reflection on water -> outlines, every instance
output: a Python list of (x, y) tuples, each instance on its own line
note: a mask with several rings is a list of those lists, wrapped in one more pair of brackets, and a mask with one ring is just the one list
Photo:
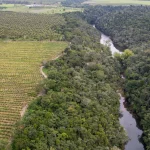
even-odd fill
[(142, 133), (142, 129), (141, 131), (137, 126), (136, 120), (135, 120), (130, 112), (126, 109), (124, 105), (125, 99), (125, 98), (120, 95), (121, 96), (120, 101), (120, 108), (121, 116), (119, 120), (120, 120), (120, 124), (123, 126), (126, 131), (128, 135), (129, 139), (128, 143), (125, 146), (125, 150), (144, 150), (144, 148), (143, 144), (139, 142), (139, 138), (140, 138), (143, 132)]

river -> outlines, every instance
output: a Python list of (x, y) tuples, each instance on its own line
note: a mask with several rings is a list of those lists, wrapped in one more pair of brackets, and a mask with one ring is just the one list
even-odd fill
[[(124, 128), (127, 133), (129, 140), (126, 144), (125, 146), (125, 150), (144, 150), (144, 148), (143, 144), (139, 141), (139, 139), (141, 136), (143, 132), (137, 127), (137, 124), (135, 119), (131, 113), (127, 110), (124, 104), (125, 100), (125, 99), (120, 93), (120, 107), (121, 117), (119, 119), (120, 123)], [(105, 45), (109, 46), (112, 53), (113, 56), (115, 52), (122, 53), (117, 49), (116, 49), (111, 39), (107, 36), (103, 34), (101, 34), (101, 36), (100, 43)], [(123, 76), (122, 78), (124, 78)]]

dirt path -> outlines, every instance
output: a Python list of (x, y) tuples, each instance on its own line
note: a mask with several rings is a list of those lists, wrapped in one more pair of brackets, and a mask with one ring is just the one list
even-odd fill
[(22, 109), (20, 112), (21, 118), (23, 117), (25, 113), (28, 106), (27, 103)]
[[(48, 77), (43, 71), (44, 66), (41, 66), (40, 68), (40, 72), (44, 78), (47, 78)], [(59, 55), (53, 59), (51, 60), (56, 60), (63, 55), (61, 54)]]
[(41, 66), (40, 68), (40, 72), (44, 78), (47, 78), (47, 76), (43, 71), (44, 66)]
[[(20, 112), (21, 118), (23, 117), (28, 107), (28, 104), (26, 104), (22, 109)], [(40, 72), (44, 78), (47, 78), (48, 77), (43, 71), (44, 66), (41, 66), (40, 68)], [(53, 59), (51, 60), (55, 60), (62, 56), (62, 54), (59, 55)], [(41, 92), (38, 94), (38, 97), (43, 95), (43, 91), (39, 91)]]

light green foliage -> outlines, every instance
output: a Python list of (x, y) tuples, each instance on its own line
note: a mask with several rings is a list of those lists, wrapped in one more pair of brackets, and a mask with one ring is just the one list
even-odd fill
[(120, 63), (121, 64), (123, 69), (126, 69), (127, 65), (128, 58), (134, 55), (134, 54), (131, 50), (127, 49), (122, 53), (115, 53), (114, 56)]
[(130, 57), (134, 55), (134, 54), (131, 50), (127, 49), (125, 50), (123, 51), (125, 52), (119, 53), (116, 52), (114, 55), (114, 57), (120, 61), (121, 62), (122, 62), (126, 60)]
[(125, 60), (134, 55), (134, 54), (131, 50), (127, 49), (121, 54), (121, 58), (124, 60)]

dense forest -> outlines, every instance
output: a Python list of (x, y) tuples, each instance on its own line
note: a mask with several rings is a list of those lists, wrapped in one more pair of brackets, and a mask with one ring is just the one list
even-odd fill
[(85, 16), (91, 24), (96, 24), (97, 28), (106, 34), (110, 36), (114, 43), (123, 50), (129, 48), (134, 52), (133, 56), (127, 59), (121, 59), (119, 60), (126, 78), (125, 85), (124, 89), (127, 101), (129, 105), (131, 111), (133, 111), (136, 115), (144, 132), (143, 139), (147, 150), (150, 150), (150, 42), (149, 44), (150, 38), (150, 30), (149, 26), (150, 18), (150, 7), (146, 6), (131, 6), (127, 7), (119, 6), (115, 7), (107, 6), (105, 7), (98, 6), (89, 8), (85, 12)]
[(150, 7), (148, 6), (118, 6), (114, 7), (110, 6), (96, 6), (85, 10), (85, 15), (87, 19), (91, 24), (95, 24), (97, 28), (103, 32), (107, 35), (110, 36), (116, 46), (123, 50), (127, 48), (134, 48), (148, 43), (150, 39), (150, 25), (149, 27), (150, 21)]
[(149, 150), (150, 150), (150, 50), (145, 50), (144, 52), (140, 52), (139, 55), (136, 55), (130, 58), (127, 62), (127, 68), (125, 72), (126, 79), (125, 86), (125, 91), (126, 97), (130, 105), (131, 110), (135, 112), (138, 116), (140, 120), (140, 124), (144, 132), (144, 136), (143, 139), (146, 145), (146, 149)]
[(30, 105), (26, 114), (21, 122), (17, 126), (18, 131), (16, 133), (14, 137), (12, 146), (14, 150), (20, 150), (24, 149), (33, 150), (86, 150), (84, 149), (93, 150), (118, 150), (122, 148), (127, 139), (123, 127), (120, 126), (119, 119), (119, 96), (116, 91), (119, 85), (120, 75), (119, 77), (121, 65), (111, 55), (109, 48), (99, 44), (99, 37), (100, 33), (90, 25), (82, 20), (81, 14), (77, 13), (71, 13), (62, 15), (67, 23), (63, 26), (57, 28), (58, 32), (64, 35), (65, 40), (69, 41), (70, 43), (69, 47), (65, 50), (63, 56), (56, 60), (47, 63), (45, 67), (47, 69), (48, 77), (43, 83), (42, 85), (46, 92), (44, 96), (39, 97)]
[(77, 6), (81, 7), (81, 3), (82, 3), (87, 0), (66, 0), (62, 2), (62, 5), (67, 6), (75, 6), (73, 7)]
[[(117, 150), (122, 149), (127, 139), (124, 129), (120, 126), (119, 119), (119, 96), (116, 91), (123, 86), (124, 93), (130, 109), (134, 113), (140, 124), (140, 127), (144, 130), (143, 140), (147, 150), (150, 150), (150, 71), (150, 30), (149, 26), (150, 20), (150, 7), (146, 6), (89, 6), (83, 13), (68, 13), (60, 15), (51, 15), (5, 12), (1, 12), (0, 19), (0, 38), (3, 40), (36, 40), (40, 41), (45, 40), (54, 41), (68, 41), (69, 45), (65, 50), (60, 58), (54, 61), (46, 62), (45, 67), (48, 77), (40, 86), (45, 91), (44, 95), (39, 97), (31, 103), (24, 118), (16, 125), (17, 130), (12, 141), (12, 150), (77, 150)], [(114, 58), (112, 57), (109, 48), (100, 44), (99, 41), (100, 33), (97, 29), (103, 32), (111, 38), (115, 45), (122, 50), (129, 48), (126, 52), (130, 54), (130, 58), (119, 54)], [(77, 5), (84, 1), (78, 0), (71, 1), (66, 0), (62, 5)], [(126, 78), (123, 84), (120, 76), (122, 72)], [(96, 25), (96, 29), (87, 23)], [(5, 149), (1, 147), (0, 149)]]
[(22, 40), (40, 40), (38, 41), (45, 40), (62, 40), (63, 37), (57, 32), (56, 31), (55, 27), (57, 26), (57, 27), (65, 24), (65, 22), (64, 18), (60, 15), (55, 15), (37, 14), (22, 13), (8, 12), (1, 12), (0, 19), (0, 38), (3, 39)]

